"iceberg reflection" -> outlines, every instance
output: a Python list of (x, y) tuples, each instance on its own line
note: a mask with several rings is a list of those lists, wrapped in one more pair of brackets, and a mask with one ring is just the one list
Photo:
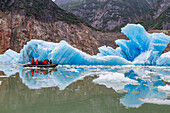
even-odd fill
[[(135, 66), (131, 65), (127, 66), (80, 66), (74, 65), (70, 66), (68, 65), (62, 66), (60, 65), (56, 68), (52, 69), (38, 68), (40, 69), (34, 68), (16, 68), (13, 66), (7, 66), (10, 68), (5, 68), (6, 65), (2, 66), (0, 64), (1, 70), (0, 68), (2, 74), (8, 74), (8, 76), (7, 77), (13, 74), (18, 72), (23, 84), (24, 84), (30, 89), (39, 89), (52, 87), (56, 87), (63, 91), (68, 90), (69, 86), (70, 86), (75, 83), (79, 80), (83, 80), (84, 81), (85, 76), (94, 76), (91, 78), (93, 78), (91, 82), (95, 83), (97, 85), (102, 85), (107, 86), (102, 88), (112, 88), (118, 95), (122, 95), (120, 99), (120, 103), (124, 105), (126, 107), (137, 108), (139, 107), (146, 102), (147, 103), (156, 103), (155, 101), (159, 100), (159, 104), (165, 100), (169, 103), (168, 97), (170, 93), (170, 67), (145, 66)], [(155, 102), (149, 102), (153, 100)], [(93, 86), (89, 86), (87, 87), (91, 87)], [(79, 85), (81, 84), (76, 84)]]
[(128, 90), (128, 94), (122, 98), (120, 100), (121, 103), (127, 107), (135, 107), (137, 108), (141, 106), (144, 102), (143, 102), (138, 99), (143, 98), (141, 99), (150, 98), (154, 98), (163, 99), (167, 98), (167, 97), (166, 93), (158, 91), (157, 86), (165, 86), (165, 85), (161, 79), (159, 75), (158, 76), (154, 76), (154, 77), (148, 80), (144, 80), (137, 78), (138, 76), (139, 75), (135, 74), (133, 70), (131, 70), (127, 73), (125, 73), (125, 76), (138, 81), (138, 83), (140, 84), (136, 85), (129, 84), (124, 87), (124, 90)]

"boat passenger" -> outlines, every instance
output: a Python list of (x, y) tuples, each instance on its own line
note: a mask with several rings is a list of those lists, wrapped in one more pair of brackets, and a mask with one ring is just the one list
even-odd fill
[(37, 59), (36, 61), (36, 65), (39, 65), (39, 61)]
[(52, 60), (50, 60), (50, 64), (52, 64)]
[(44, 60), (44, 64), (47, 64), (47, 60)]
[(49, 64), (49, 60), (47, 58), (47, 64)]
[(31, 63), (33, 66), (35, 64), (34, 59), (34, 58), (33, 56)]
[(40, 63), (42, 65), (45, 63), (41, 60)]

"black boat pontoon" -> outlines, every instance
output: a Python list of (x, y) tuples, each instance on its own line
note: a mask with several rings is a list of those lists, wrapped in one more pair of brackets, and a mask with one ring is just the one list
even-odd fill
[(25, 64), (24, 67), (36, 67), (49, 68), (53, 68), (57, 66), (59, 64), (56, 63), (54, 64), (49, 64), (37, 65), (29, 64)]

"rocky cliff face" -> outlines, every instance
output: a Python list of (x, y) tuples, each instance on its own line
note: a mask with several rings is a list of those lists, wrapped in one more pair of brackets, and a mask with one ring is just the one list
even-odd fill
[[(32, 15), (32, 13), (26, 11), (30, 9), (24, 9), (20, 10), (20, 9), (17, 11), (13, 8), (16, 4), (20, 6), (21, 5), (17, 3), (17, 0), (13, 2), (12, 1), (13, 5), (10, 12), (9, 10), (5, 11), (4, 12), (6, 6), (1, 4), (3, 8), (4, 9), (0, 11), (1, 16), (0, 17), (0, 53), (4, 53), (9, 48), (18, 52), (22, 49), (25, 44), (32, 39), (39, 39), (47, 41), (56, 42), (58, 42), (62, 40), (66, 40), (68, 43), (77, 48), (92, 55), (97, 53), (98, 49), (97, 48), (103, 45), (109, 45), (113, 47), (116, 47), (114, 40), (118, 38), (115, 36), (122, 37), (120, 36), (125, 37), (123, 35), (119, 33), (114, 36), (109, 34), (105, 36), (105, 34), (98, 31), (96, 31), (89, 27), (84, 23), (77, 19), (74, 16), (70, 18), (68, 19), (70, 13), (65, 12), (62, 10), (58, 8), (55, 9), (61, 11), (57, 18), (61, 18), (59, 19), (47, 18), (48, 14), (42, 15), (44, 16), (28, 16), (29, 13)], [(114, 39), (110, 42), (107, 42), (106, 39)], [(36, 4), (32, 1), (31, 0), (29, 4)], [(67, 16), (63, 15), (67, 13)], [(112, 41), (115, 44), (111, 44)], [(49, 13), (49, 17), (51, 16)], [(75, 18), (74, 20), (73, 17)]]
[[(67, 12), (61, 9), (51, 1), (49, 0), (40, 0), (35, 1), (31, 0), (26, 2), (17, 0), (8, 0), (4, 1), (0, 1), (0, 53), (2, 53), (6, 51), (6, 50), (10, 48), (18, 52), (19, 52), (28, 41), (32, 39), (38, 39), (55, 42), (59, 42), (61, 40), (65, 40), (70, 44), (77, 48), (89, 53), (90, 54), (94, 54), (97, 50), (91, 48), (96, 48), (99, 44), (100, 39), (99, 35), (94, 35), (95, 33), (98, 34), (97, 32), (92, 33), (94, 32), (91, 28), (87, 27), (85, 23), (84, 23), (73, 15), (73, 14)], [(40, 4), (41, 8), (39, 10), (38, 7)]]
[(61, 40), (65, 40), (72, 45), (77, 48), (83, 50), (87, 52), (89, 51), (90, 55), (95, 53), (93, 50), (90, 54), (90, 52), (92, 48), (97, 48), (94, 46), (98, 46), (99, 44), (98, 40), (100, 39), (99, 35), (97, 35), (93, 36), (93, 31), (88, 27), (81, 23), (73, 24), (69, 24), (65, 22), (61, 21), (58, 21), (49, 23), (45, 23), (37, 20), (33, 18), (27, 18), (24, 16), (18, 14), (14, 14), (8, 13), (3, 15), (3, 18), (0, 18), (0, 47), (1, 53), (5, 51), (10, 48), (18, 52), (22, 49), (25, 44), (32, 39), (39, 39), (47, 41), (55, 42), (59, 42)]
[[(93, 55), (98, 53), (98, 47), (105, 45), (115, 48), (118, 46), (114, 43), (116, 39), (128, 39), (123, 34), (119, 33), (103, 33), (95, 30), (91, 27), (88, 27), (88, 24), (87, 24), (76, 17), (72, 14), (65, 11), (61, 9), (50, 0), (26, 0), (28, 1), (22, 0), (7, 0), (5, 1), (0, 1), (0, 54), (5, 52), (9, 48), (18, 52), (22, 49), (25, 44), (32, 39), (39, 39), (52, 42), (58, 42), (62, 40), (66, 40), (69, 44), (89, 54)], [(41, 6), (41, 8), (38, 7)]]
[(148, 13), (144, 15), (144, 17), (140, 21), (139, 23), (143, 24), (146, 28), (154, 30), (153, 29), (165, 30), (169, 30), (170, 28), (170, 4), (169, 0), (161, 0), (155, 4), (149, 11)]
[[(108, 31), (116, 31), (120, 30), (121, 27), (128, 23), (138, 23), (138, 22), (145, 26), (145, 28), (152, 29), (169, 29), (170, 25), (169, 26), (170, 23), (168, 19), (164, 22), (160, 21), (166, 19), (164, 18), (169, 18), (169, 13), (165, 14), (163, 14), (170, 11), (168, 10), (167, 12), (167, 10), (170, 5), (170, 4), (169, 0), (119, 0), (86, 0), (78, 2), (73, 1), (75, 2), (71, 1), (66, 3), (60, 4), (60, 6), (69, 11), (73, 13), (80, 18), (84, 20), (94, 27), (101, 30)], [(146, 21), (150, 19), (150, 22)]]

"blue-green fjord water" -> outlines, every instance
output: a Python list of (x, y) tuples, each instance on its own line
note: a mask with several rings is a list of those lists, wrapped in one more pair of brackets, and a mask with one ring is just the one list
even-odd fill
[(49, 69), (25, 68), (16, 64), (5, 65), (0, 64), (0, 113), (168, 113), (170, 110), (170, 67), (144, 66), (135, 66), (131, 65), (125, 66), (72, 66), (67, 65), (63, 66), (59, 66), (54, 69)]

